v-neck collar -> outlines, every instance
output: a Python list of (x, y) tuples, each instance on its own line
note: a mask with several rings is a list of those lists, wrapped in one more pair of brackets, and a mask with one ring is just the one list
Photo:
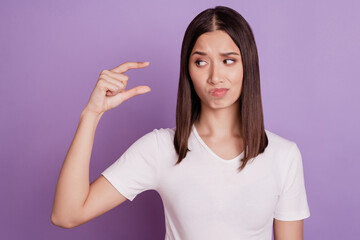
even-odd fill
[(234, 158), (229, 160), (224, 159), (219, 156), (214, 152), (210, 149), (200, 136), (197, 131), (195, 125), (193, 123), (192, 130), (195, 136), (203, 147), (212, 155), (217, 159), (221, 161), (221, 162), (228, 163), (238, 162), (239, 158), (240, 160), (244, 154), (244, 151)]

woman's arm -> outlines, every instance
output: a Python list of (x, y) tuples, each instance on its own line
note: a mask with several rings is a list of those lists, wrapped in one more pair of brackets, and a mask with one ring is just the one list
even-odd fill
[(97, 83), (90, 97), (89, 102), (81, 114), (77, 130), (66, 156), (60, 173), (56, 188), (51, 218), (52, 223), (60, 227), (69, 228), (77, 226), (88, 221), (120, 204), (127, 199), (121, 194), (102, 176), (98, 177), (90, 186), (89, 181), (89, 166), (96, 128), (103, 113), (117, 106), (128, 99), (136, 95), (145, 93), (149, 91), (149, 87), (145, 86), (139, 86), (125, 91), (128, 79), (128, 76), (121, 74), (131, 68), (141, 68), (149, 65), (145, 63), (127, 62), (109, 71), (105, 70), (101, 73)]
[(102, 114), (97, 114), (84, 110), (81, 115), (77, 130), (67, 154), (60, 173), (56, 189), (53, 208), (51, 216), (52, 223), (60, 227), (69, 228), (82, 224), (120, 204), (126, 200), (104, 177), (100, 177), (89, 186), (89, 165), (96, 127), (100, 119)]
[(273, 225), (274, 229), (274, 240), (303, 240), (303, 220), (291, 221), (282, 221), (275, 219)]

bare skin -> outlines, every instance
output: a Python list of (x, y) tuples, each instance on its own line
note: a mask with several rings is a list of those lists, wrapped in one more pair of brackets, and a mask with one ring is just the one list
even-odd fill
[[(199, 121), (195, 123), (196, 129), (200, 136), (210, 149), (220, 157), (226, 160), (235, 158), (244, 150), (241, 146), (243, 141), (241, 137), (241, 131), (238, 121), (239, 99), (241, 92), (243, 77), (243, 68), (240, 50), (235, 43), (227, 33), (223, 31), (219, 30), (202, 34), (197, 40), (190, 55), (189, 64), (189, 72), (196, 91), (201, 101), (201, 111)], [(303, 239), (303, 220), (295, 221), (281, 221), (274, 218), (274, 234), (275, 240), (299, 240)], [(228, 88), (226, 95), (222, 97), (214, 97), (208, 92), (214, 88)], [(224, 53), (231, 53), (233, 54), (224, 55)]]
[(148, 66), (149, 62), (142, 63), (134, 62), (126, 62), (113, 69), (102, 71), (92, 92), (88, 103), (80, 115), (80, 119), (77, 130), (66, 156), (60, 173), (56, 188), (51, 216), (51, 222), (55, 225), (65, 228), (71, 228), (83, 224), (128, 200), (121, 194), (101, 175), (93, 182), (89, 184), (89, 166), (96, 128), (102, 115), (107, 111), (118, 106), (123, 102), (134, 96), (148, 92), (151, 90), (149, 86), (138, 86), (128, 90), (125, 89), (129, 78), (123, 73), (130, 69), (143, 68)]
[(303, 224), (304, 220), (290, 221), (283, 221), (275, 219), (274, 220), (273, 224), (274, 232), (274, 240), (302, 240), (303, 238)]

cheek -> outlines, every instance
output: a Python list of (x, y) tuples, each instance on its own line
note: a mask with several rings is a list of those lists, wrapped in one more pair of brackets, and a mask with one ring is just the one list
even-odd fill
[(233, 72), (231, 76), (232, 81), (232, 85), (235, 91), (234, 94), (237, 94), (235, 95), (240, 96), (241, 91), (243, 83), (243, 74), (242, 70), (238, 70), (238, 71)]
[(237, 70), (239, 71), (234, 71), (231, 76), (232, 81), (232, 85), (234, 86), (241, 87), (243, 82), (243, 74), (242, 70)]
[(193, 84), (195, 91), (200, 98), (202, 98), (202, 89), (203, 89), (200, 82), (193, 79)]
[(230, 77), (233, 81), (237, 83), (242, 82), (243, 76), (243, 72), (242, 68), (238, 69), (237, 69), (231, 72), (231, 76)]
[(190, 65), (189, 68), (189, 73), (191, 78), (194, 79), (198, 79), (198, 76), (199, 74), (196, 68), (192, 65)]
[(189, 74), (193, 83), (193, 84), (195, 88), (196, 89), (200, 87), (201, 87), (201, 86), (204, 82), (204, 74), (203, 74), (198, 70), (193, 67), (189, 67)]
[(191, 72), (189, 68), (189, 72), (195, 91), (199, 98), (203, 100), (203, 98), (204, 92), (203, 92), (206, 87), (207, 86), (204, 86), (205, 81), (204, 83), (200, 73), (195, 71)]

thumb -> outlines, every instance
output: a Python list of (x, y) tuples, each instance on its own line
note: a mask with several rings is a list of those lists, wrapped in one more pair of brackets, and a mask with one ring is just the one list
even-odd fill
[(151, 91), (151, 88), (148, 86), (139, 86), (126, 90), (120, 93), (113, 97), (119, 97), (121, 102), (123, 102), (137, 95), (143, 94)]

